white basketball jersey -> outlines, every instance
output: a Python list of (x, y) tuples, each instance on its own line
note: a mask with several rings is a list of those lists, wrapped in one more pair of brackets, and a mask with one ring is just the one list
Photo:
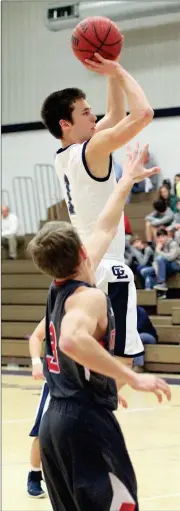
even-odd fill
[[(75, 226), (83, 242), (92, 231), (94, 225), (98, 217), (102, 211), (109, 197), (117, 184), (111, 157), (110, 160), (108, 176), (104, 178), (95, 178), (90, 172), (87, 165), (85, 155), (85, 150), (87, 142), (80, 144), (73, 144), (65, 148), (58, 151), (55, 160), (55, 168), (62, 188), (72, 224)], [(117, 233), (110, 245), (104, 258), (109, 259), (116, 259), (122, 262), (124, 261), (125, 241), (124, 214), (122, 214)]]

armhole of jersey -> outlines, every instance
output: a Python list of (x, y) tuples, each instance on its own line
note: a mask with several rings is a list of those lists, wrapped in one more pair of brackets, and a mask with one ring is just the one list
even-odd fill
[[(96, 288), (96, 286), (93, 286), (83, 281), (77, 281), (73, 280), (71, 286), (72, 284), (72, 288), (70, 291), (69, 289), (66, 295), (65, 293), (64, 304), (64, 311), (65, 309), (65, 303), (67, 299), (71, 296), (76, 293), (76, 291), (80, 288)], [(72, 289), (72, 293), (71, 291)]]
[(109, 164), (108, 175), (105, 177), (100, 178), (95, 176), (91, 173), (87, 164), (85, 153), (87, 144), (88, 144), (89, 140), (83, 144), (82, 153), (82, 161), (85, 169), (90, 178), (91, 178), (96, 181), (100, 182), (104, 182), (108, 180), (110, 176), (112, 168), (112, 156), (110, 153), (109, 160)]

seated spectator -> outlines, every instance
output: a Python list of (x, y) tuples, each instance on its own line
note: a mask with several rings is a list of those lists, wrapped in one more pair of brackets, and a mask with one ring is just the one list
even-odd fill
[[(139, 183), (135, 183), (132, 189), (133, 194), (134, 193), (138, 193), (143, 192), (147, 193), (153, 190), (156, 190), (158, 185), (158, 175), (153, 175), (151, 178), (147, 178)], [(144, 164), (145, 168), (149, 169), (152, 167), (157, 166), (157, 162), (153, 155), (148, 150), (147, 154), (147, 158)]]
[(170, 189), (168, 185), (169, 184), (163, 184), (159, 189), (159, 195), (158, 199), (164, 201), (166, 205), (166, 207), (170, 207), (173, 212), (177, 212), (177, 209), (176, 204), (177, 200), (176, 196), (171, 194)]
[(154, 286), (157, 290), (161, 290), (165, 291), (169, 288), (167, 288), (166, 280), (168, 276), (175, 274), (180, 272), (180, 249), (176, 241), (169, 238), (167, 230), (162, 228), (158, 230), (157, 235), (157, 241), (155, 249), (155, 253), (154, 266), (155, 271), (157, 280), (158, 283)]
[(174, 233), (174, 236), (173, 236), (175, 240), (178, 244), (180, 247), (180, 199), (178, 199), (176, 205), (177, 209), (177, 213), (174, 214), (174, 219), (172, 223), (171, 223), (169, 227), (167, 227), (167, 231), (170, 232)]
[(179, 173), (175, 175), (174, 180), (174, 193), (176, 197), (180, 198), (180, 175)]
[(10, 259), (16, 259), (17, 255), (17, 243), (18, 223), (19, 225), (18, 219), (16, 215), (12, 213), (10, 213), (10, 210), (8, 206), (3, 205), (1, 209), (2, 213), (1, 236), (1, 242), (3, 247), (8, 248), (9, 256)]
[(140, 270), (145, 267), (150, 266), (151, 266), (153, 259), (153, 255), (154, 255), (152, 247), (148, 246), (140, 237), (136, 235), (131, 240), (131, 261), (129, 265), (135, 274), (141, 275)]
[[(155, 166), (157, 166), (157, 161), (155, 157), (152, 152), (148, 151), (147, 153), (147, 157), (144, 165), (146, 169), (149, 169)], [(151, 180), (153, 190), (156, 190), (158, 186), (158, 182), (159, 178), (158, 174), (154, 175), (150, 178), (150, 182)]]
[(120, 164), (118, 163), (114, 157), (114, 154), (113, 157), (113, 161), (114, 169), (116, 177), (116, 178), (117, 183), (122, 176), (122, 168)]
[(172, 275), (180, 272), (180, 249), (176, 241), (168, 236), (168, 231), (164, 228), (162, 228), (157, 231), (156, 240), (155, 252), (153, 266), (144, 268), (139, 272), (144, 280), (145, 285), (145, 289), (155, 288), (160, 291), (166, 292), (168, 289), (166, 281), (168, 277)]
[(174, 218), (174, 215), (170, 207), (167, 207), (164, 201), (161, 199), (162, 200), (158, 200), (153, 203), (154, 209), (154, 211), (145, 217), (146, 239), (148, 244), (151, 245), (155, 239), (156, 235), (156, 230), (160, 227), (165, 226), (169, 226), (172, 222)]
[[(122, 176), (122, 169), (121, 165), (117, 162), (113, 154), (112, 161), (113, 159), (114, 170), (116, 178), (117, 183)], [(131, 192), (130, 192), (126, 200), (126, 204), (128, 204), (130, 202), (131, 198)]]
[(164, 179), (162, 183), (162, 186), (164, 186), (164, 185), (168, 187), (171, 193), (172, 185), (170, 179)]
[(146, 178), (142, 181), (134, 184), (132, 189), (132, 193), (139, 193), (143, 192), (148, 193), (153, 190), (153, 186), (151, 182), (150, 178)]
[(156, 282), (155, 273), (155, 271), (152, 265), (150, 266), (145, 266), (140, 268), (139, 271), (139, 272), (144, 289), (148, 290), (153, 289), (154, 286)]
[[(156, 331), (153, 325), (150, 320), (146, 311), (143, 307), (138, 306), (137, 309), (137, 329), (143, 344), (154, 344), (158, 342), (158, 336)], [(144, 369), (144, 355), (140, 355), (140, 356), (134, 358), (133, 364), (135, 372), (142, 372)]]

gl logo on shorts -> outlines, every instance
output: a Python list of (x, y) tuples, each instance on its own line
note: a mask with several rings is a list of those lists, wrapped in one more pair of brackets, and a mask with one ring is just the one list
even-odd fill
[(128, 278), (128, 276), (126, 272), (125, 271), (124, 267), (120, 265), (116, 266), (112, 266), (112, 271), (115, 276), (116, 276), (117, 280), (124, 279), (124, 278)]

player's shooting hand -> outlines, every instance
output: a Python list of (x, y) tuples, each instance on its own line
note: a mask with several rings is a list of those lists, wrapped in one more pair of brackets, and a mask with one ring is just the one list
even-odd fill
[(85, 63), (84, 64), (86, 68), (90, 70), (102, 75), (112, 77), (112, 76), (116, 76), (117, 70), (118, 66), (119, 68), (119, 62), (118, 64), (119, 57), (115, 60), (111, 60), (105, 59), (100, 55), (97, 53), (95, 53), (94, 56), (96, 60), (85, 59)]
[(128, 404), (124, 397), (121, 396), (119, 392), (118, 395), (118, 400), (120, 405), (124, 408), (128, 408)]
[(147, 374), (136, 374), (134, 378), (134, 380), (130, 386), (134, 389), (138, 391), (149, 392), (151, 392), (155, 394), (159, 402), (160, 403), (161, 403), (163, 399), (164, 394), (169, 402), (171, 399), (171, 390), (168, 384), (164, 380), (153, 375)]
[(136, 148), (133, 152), (128, 145), (127, 154), (127, 159), (124, 165), (123, 166), (123, 176), (126, 177), (130, 177), (133, 181), (135, 183), (142, 181), (147, 177), (151, 177), (151, 176), (160, 172), (160, 168), (158, 167), (153, 167), (150, 169), (146, 169), (144, 166), (144, 162), (146, 161), (148, 149), (148, 144), (145, 145), (142, 151), (139, 150), (139, 145), (137, 142), (136, 147)]
[(33, 379), (38, 380), (42, 380), (44, 379), (43, 370), (43, 365), (41, 362), (32, 366), (32, 375)]

